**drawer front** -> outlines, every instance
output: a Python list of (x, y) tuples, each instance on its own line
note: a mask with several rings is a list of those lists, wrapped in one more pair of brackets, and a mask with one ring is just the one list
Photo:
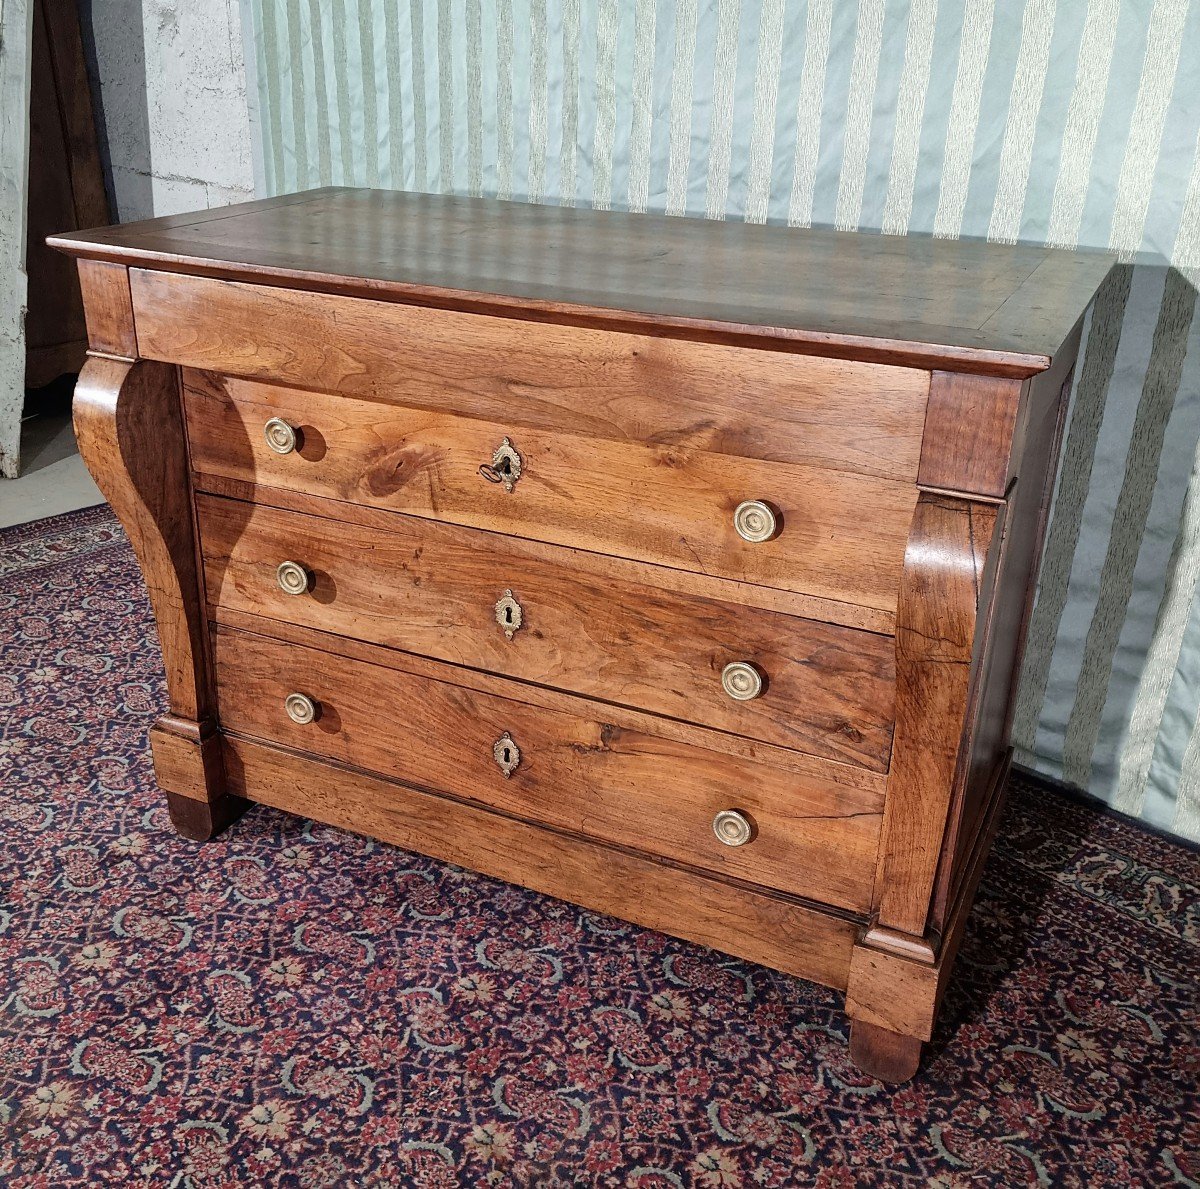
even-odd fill
[[(215, 639), (221, 723), (226, 730), (291, 747), (485, 805), (508, 814), (856, 911), (869, 907), (882, 811), (882, 795), (615, 727), (597, 718), (555, 712), (331, 654), (220, 628)], [(726, 846), (714, 834), (714, 819), (736, 810), (753, 831), (745, 845)], [(284, 703), (292, 694), (303, 694), (317, 709), (314, 721), (294, 722)], [(293, 711), (303, 719), (303, 703), (292, 701)], [(500, 765), (515, 766), (506, 777)]]
[(130, 276), (141, 356), (218, 372), (446, 412), (460, 412), (509, 425), (819, 466), (913, 483), (916, 479), (930, 379), (929, 372), (740, 347), (518, 320), (133, 269)]
[[(536, 549), (519, 540), (397, 515), (392, 530), (376, 529), (202, 494), (197, 499), (207, 592), (215, 614), (232, 609), (379, 644), (684, 720), (879, 771), (887, 769), (892, 730), (895, 650), (892, 638), (618, 580), (588, 568), (589, 553)], [(762, 679), (762, 693), (749, 700), (734, 699), (724, 688), (726, 666), (748, 663)], [(282, 589), (277, 570), (286, 561), (298, 563), (307, 581), (297, 596)], [(740, 694), (736, 679), (754, 679), (733, 669), (725, 679)]]
[[(506, 425), (187, 371), (185, 397), (193, 465), (200, 477), (214, 475), (420, 516), (893, 612), (917, 488), (889, 480), (733, 456), (512, 428)], [(779, 531), (769, 540), (749, 542), (735, 529), (735, 512), (745, 501), (762, 501), (774, 510)], [(278, 454), (265, 443), (265, 426), (275, 418), (296, 430), (297, 448)], [(506, 441), (517, 456), (495, 454)]]

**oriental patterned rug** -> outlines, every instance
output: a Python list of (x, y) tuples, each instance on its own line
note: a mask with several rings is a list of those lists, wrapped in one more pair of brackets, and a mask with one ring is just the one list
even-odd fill
[(124, 535), (102, 507), (0, 533), (0, 1182), (10, 1189), (37, 1186), (592, 1186), (666, 1187), (928, 1185), (1182, 1186), (1200, 1184), (1200, 858), (1190, 849), (1019, 778), (979, 898), (938, 1034), (914, 1083), (886, 1089), (849, 1065), (839, 994), (371, 841), (259, 808), (203, 848), (174, 836), (154, 785), (145, 732), (165, 703), (160, 660), (144, 590)]

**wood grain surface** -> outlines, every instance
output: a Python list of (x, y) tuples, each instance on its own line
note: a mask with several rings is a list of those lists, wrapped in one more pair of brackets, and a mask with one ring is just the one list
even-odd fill
[(936, 372), (932, 376), (918, 478), (921, 486), (972, 496), (999, 499), (1005, 495), (1011, 474), (1010, 457), (1023, 386), (1017, 380), (967, 376)]
[[(333, 520), (202, 495), (197, 500), (207, 590), (213, 613), (233, 609), (384, 645), (701, 724), (885, 772), (890, 751), (894, 694), (894, 645), (890, 638), (729, 603), (657, 590), (651, 583), (620, 582), (588, 565), (589, 554), (564, 554), (556, 563), (525, 549), (522, 541), (407, 517), (394, 517), (391, 532), (361, 527), (349, 535)], [(751, 663), (764, 675), (765, 691), (753, 701), (735, 701), (722, 689), (721, 670), (735, 660)], [(309, 589), (299, 596), (283, 592), (276, 569), (285, 560), (296, 560), (310, 575)], [(522, 623), (509, 640), (496, 617), (496, 602), (508, 589), (519, 602)]]
[(139, 359), (129, 281), (129, 271), (122, 266), (98, 261), (80, 260), (79, 265), (80, 283), (84, 299), (86, 324), (91, 351), (132, 361)]
[(1069, 397), (1069, 369), (1056, 368), (1031, 380), (1024, 410), (1028, 422), (1017, 428), (1020, 440), (1019, 473), (1008, 495), (1003, 539), (998, 559), (994, 593), (985, 606), (986, 625), (979, 653), (973, 701), (969, 708), (966, 760), (958, 773), (931, 919), (934, 927), (942, 930), (951, 901), (968, 869), (968, 860), (990, 804), (998, 759), (1006, 754), (1040, 559), (1052, 498)]
[(169, 270), (454, 308), (684, 336), (717, 336), (828, 355), (1008, 375), (1027, 375), (1047, 368), (1114, 260), (1107, 254), (907, 236), (884, 236), (531, 205), (482, 199), (385, 191), (327, 189), (186, 217), (52, 238), (52, 244), (74, 254)]
[[(512, 427), (508, 425), (191, 372), (184, 387), (192, 455), (200, 488), (211, 474), (435, 519), (893, 611), (916, 492), (911, 484), (811, 467), (711, 454), (686, 448), (639, 445)], [(777, 508), (782, 528), (773, 540), (756, 544), (743, 541), (734, 530), (733, 511), (743, 500), (762, 500)], [(507, 436), (522, 458), (522, 473), (511, 494), (479, 473)], [(275, 455), (263, 442), (263, 426), (276, 416), (299, 428), (303, 445), (290, 455)]]
[(178, 372), (168, 365), (152, 362), (130, 362), (94, 357), (87, 362), (76, 386), (73, 409), (74, 429), (85, 464), (128, 533), (145, 580), (163, 648), (171, 713), (201, 724), (214, 713), (215, 695), (207, 649), (205, 608), (201, 590), (189, 488), (186, 479), (189, 467), (181, 414)]
[[(795, 774), (804, 779), (814, 777), (823, 782), (865, 790), (882, 803), (888, 776), (864, 767), (832, 761), (810, 754), (611, 702), (603, 704), (602, 716), (610, 725), (637, 734), (651, 734), (695, 748), (726, 754)], [(269, 637), (288, 647), (294, 645), (337, 654), (427, 680), (447, 682), (488, 695), (511, 699), (515, 693), (512, 679), (476, 669), (447, 664), (426, 657), (220, 606), (214, 608), (217, 624), (236, 631)], [(521, 702), (572, 716), (580, 713), (581, 697), (549, 686), (522, 683), (518, 689)]]
[[(889, 611), (710, 575), (522, 538), (518, 546), (524, 555), (557, 565), (564, 558), (617, 583), (650, 584), (658, 590), (751, 607), (891, 636), (895, 634), (895, 609)], [(253, 482), (209, 473), (202, 477), (204, 493), (335, 520), (351, 533), (359, 527), (394, 532), (401, 513), (361, 504), (348, 503), (285, 488), (256, 486)], [(501, 535), (505, 543), (518, 539)]]
[(597, 843), (390, 781), (374, 775), (228, 735), (223, 742), (231, 789), (251, 800), (388, 842), (726, 952), (837, 988), (844, 988), (856, 927), (852, 921), (813, 909), (790, 898), (731, 881), (702, 876), (624, 849)]
[[(163, 653), (169, 710), (152, 731), (156, 772), (165, 790), (186, 796), (194, 806), (179, 822), (187, 838), (208, 838), (241, 811), (241, 803), (227, 795), (215, 736), (217, 699), (188, 474), (189, 468), (177, 369), (157, 362), (133, 362), (94, 356), (87, 361), (76, 386), (73, 408), (74, 429), (82, 457), (128, 535), (146, 585)], [(88, 320), (92, 326), (96, 290), (85, 284)]]
[(849, 1050), (851, 1059), (858, 1068), (881, 1081), (892, 1084), (906, 1082), (915, 1076), (919, 1067), (923, 1043), (914, 1036), (899, 1033), (852, 1016), (850, 1029)]
[(897, 695), (893, 761), (888, 778), (884, 836), (880, 850), (878, 921), (881, 926), (924, 938), (957, 774), (964, 755), (972, 665), (978, 654), (980, 609), (989, 599), (1001, 536), (1004, 508), (922, 492), (914, 517), (898, 611), (897, 634)]
[[(176, 829), (191, 839), (211, 837), (252, 799), (396, 843), (846, 990), (853, 1060), (885, 1081), (911, 1077), (930, 1036), (1001, 809), (1012, 705), (1061, 430), (1064, 388), (1087, 304), (1112, 263), (1108, 255), (561, 209), (443, 196), (331, 189), (51, 240), (80, 259), (92, 353), (75, 404), (81, 450), (130, 535), (147, 580), (164, 651), (171, 711), (152, 732), (156, 764)], [(761, 698), (736, 703), (720, 690), (720, 670), (734, 659), (753, 663), (766, 680)], [(773, 507), (780, 531), (757, 545), (736, 535), (733, 510), (750, 499)], [(711, 828), (720, 810), (741, 813), (750, 842), (723, 846)], [(263, 439), (272, 416), (295, 428), (298, 448), (280, 456)], [(520, 454), (520, 476), (506, 486), (491, 464), (503, 438)], [(522, 625), (506, 639), (494, 607), (508, 589), (520, 604)], [(274, 571), (286, 559), (305, 569), (304, 594), (283, 595)], [(315, 700), (316, 721), (298, 725), (283, 708), (292, 692)]]
[[(324, 757), (499, 809), (510, 814), (859, 912), (869, 907), (882, 807), (876, 795), (646, 735), (617, 728), (602, 717), (563, 714), (325, 653), (220, 629), (215, 640), (221, 720), (227, 730)], [(743, 811), (755, 825), (756, 837), (745, 846), (729, 847), (716, 840), (711, 827), (716, 813), (731, 809)], [(298, 726), (284, 711), (285, 698), (294, 691), (310, 697), (320, 709), (316, 721)], [(520, 764), (509, 778), (502, 776), (492, 748), (506, 731), (520, 753)]]
[(916, 474), (929, 380), (921, 371), (632, 334), (550, 325), (536, 327), (509, 319), (136, 270), (130, 272), (142, 354), (189, 366), (432, 410), (450, 411), (520, 426), (820, 466), (911, 482)]

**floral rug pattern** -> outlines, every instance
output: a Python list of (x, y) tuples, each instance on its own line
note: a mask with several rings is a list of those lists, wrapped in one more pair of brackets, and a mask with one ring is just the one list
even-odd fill
[(165, 704), (161, 665), (146, 597), (125, 537), (105, 507), (0, 532), (0, 1183), (10, 1189), (111, 1184), (184, 1187), (289, 1186), (687, 1187), (916, 1185), (1193, 1186), (1200, 1184), (1200, 859), (1195, 851), (1018, 779), (932, 1047), (916, 1081), (884, 1088), (850, 1066), (839, 994), (408, 853), (259, 807), (203, 848), (175, 837), (155, 788), (145, 732)]

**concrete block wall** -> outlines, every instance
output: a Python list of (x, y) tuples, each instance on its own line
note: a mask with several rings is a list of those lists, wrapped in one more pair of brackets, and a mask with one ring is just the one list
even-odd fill
[(229, 204), (254, 197), (249, 108), (239, 0), (80, 0), (84, 37), (95, 83), (100, 137), (115, 217), (122, 222)]
[[(73, 0), (78, 4), (113, 218), (122, 222), (235, 203), (254, 197), (250, 120), (239, 0)], [(27, 76), (30, 0), (0, 0), (0, 203), (0, 478), (17, 477), (24, 389), (24, 182)]]

